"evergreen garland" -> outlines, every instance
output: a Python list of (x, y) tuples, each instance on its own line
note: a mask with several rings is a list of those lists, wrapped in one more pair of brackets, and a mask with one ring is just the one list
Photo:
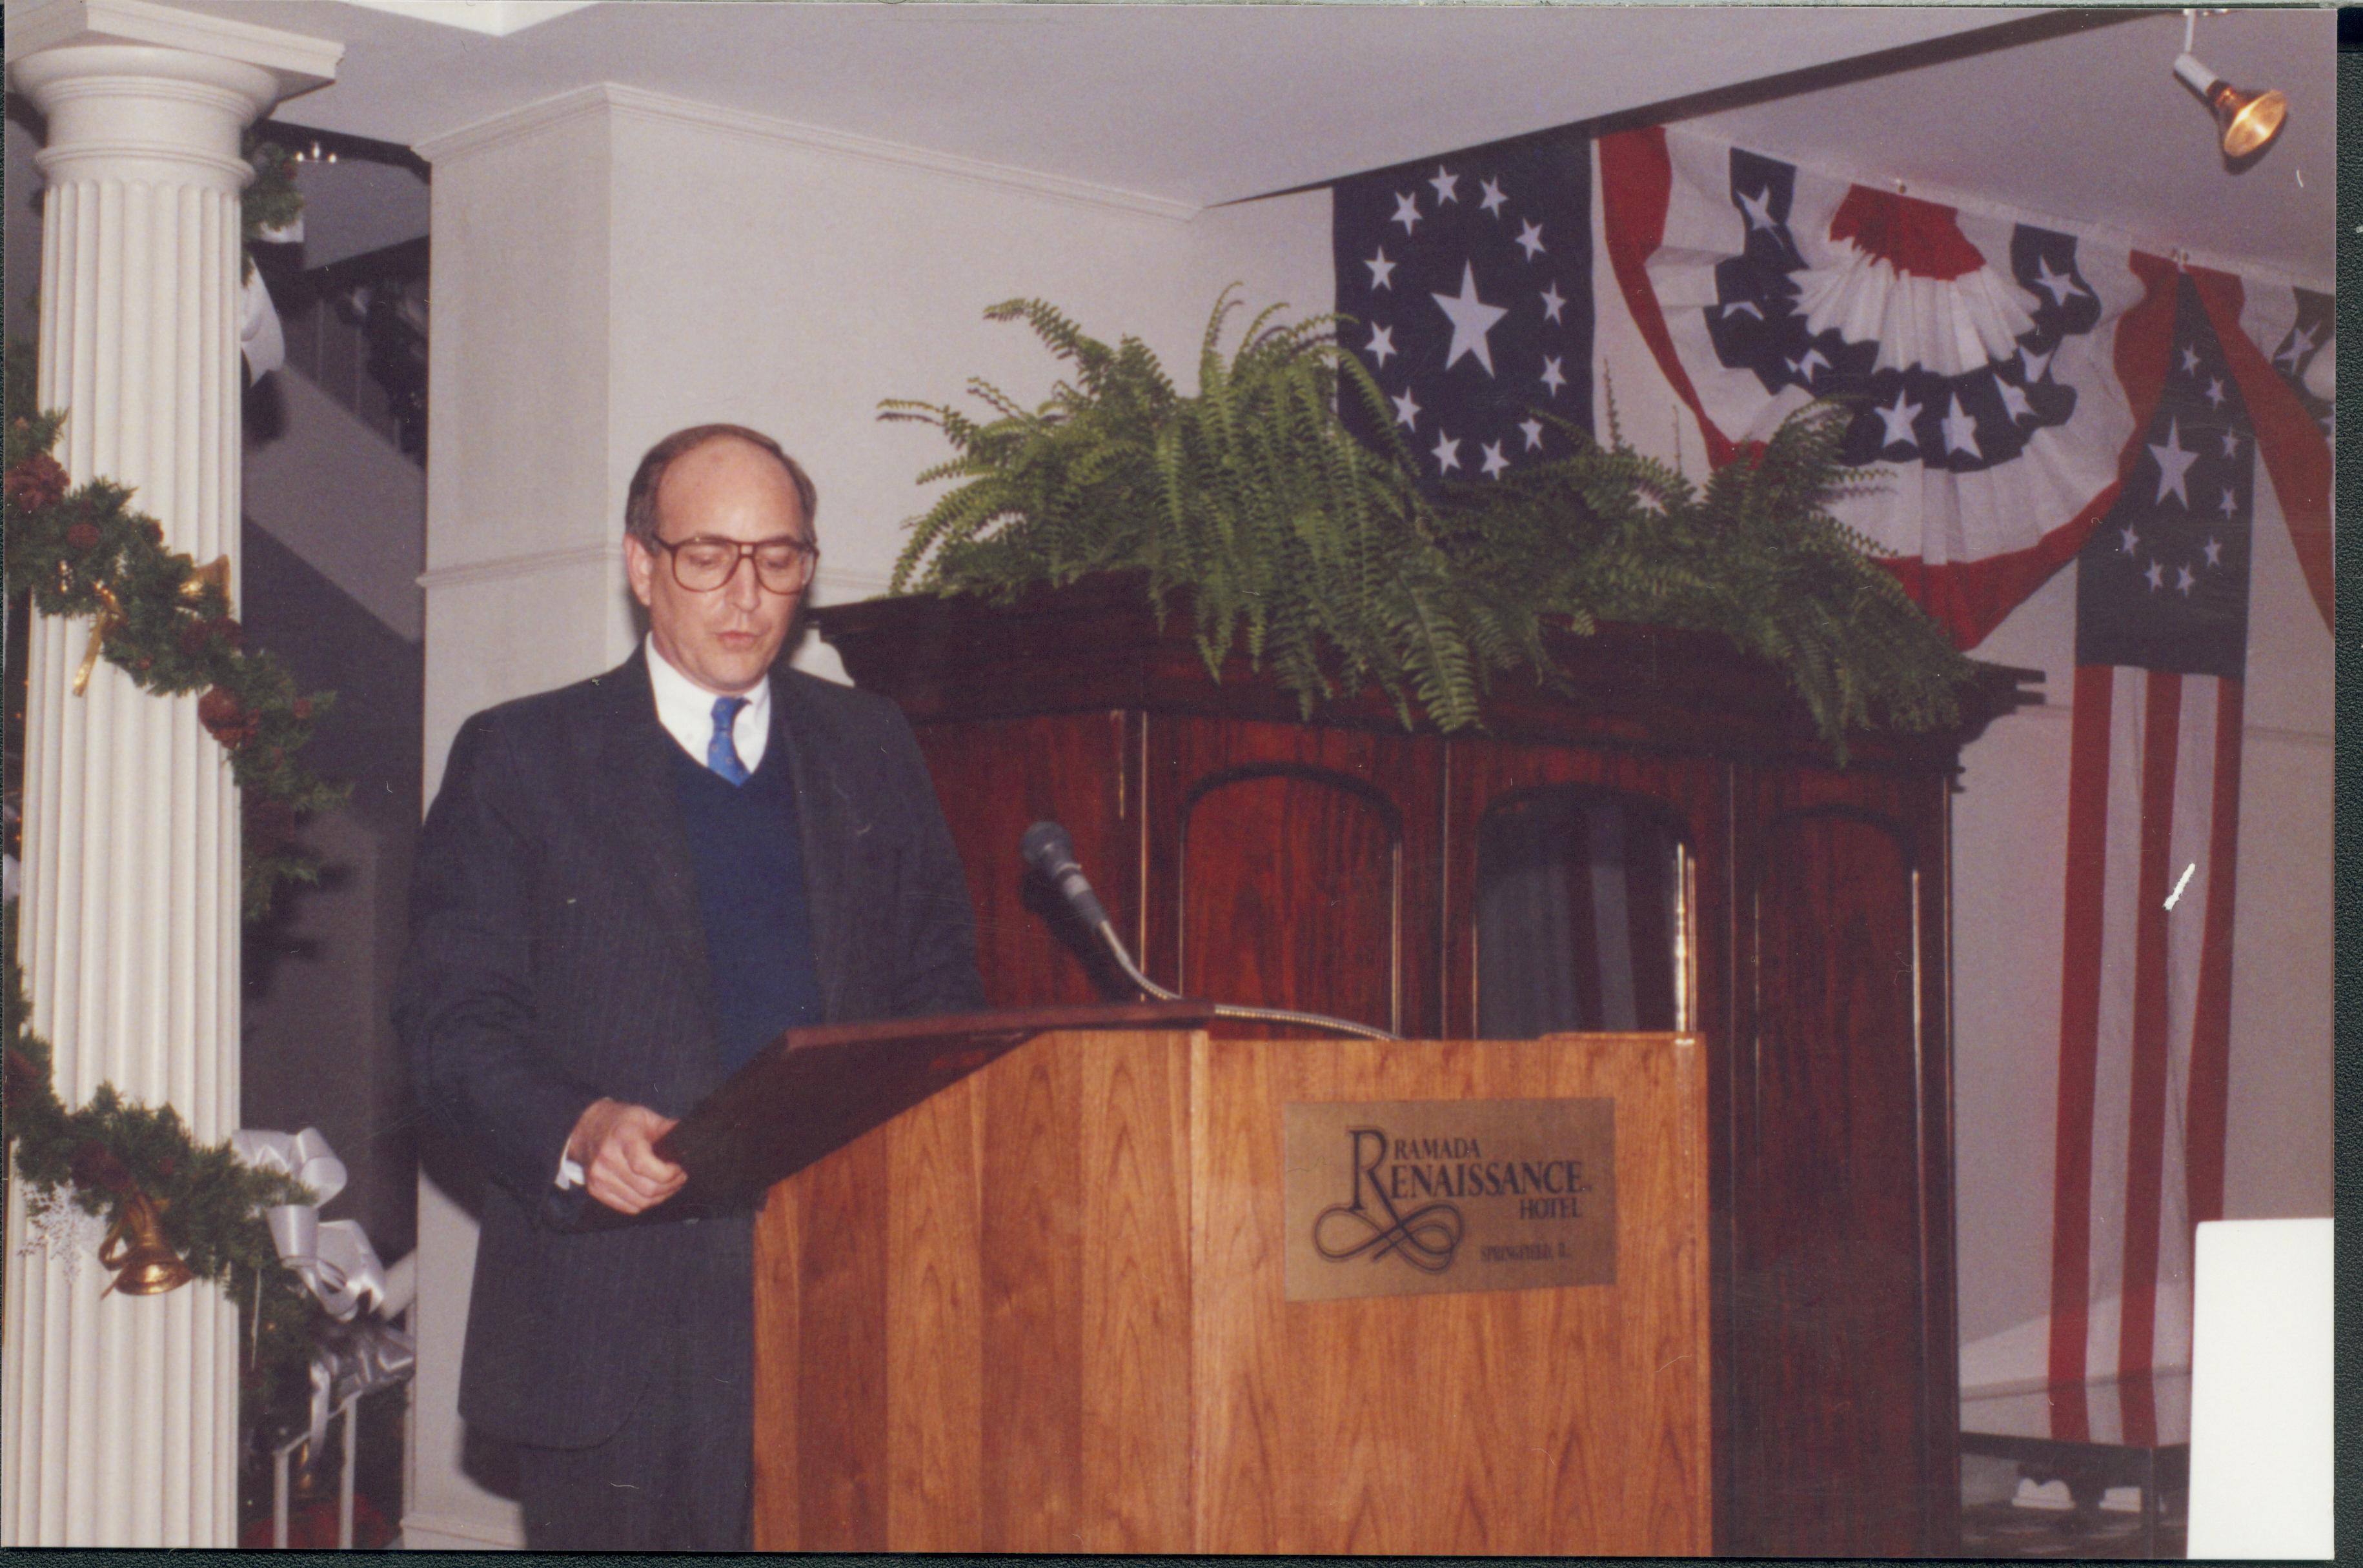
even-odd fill
[[(12, 339), (5, 352), (6, 455), (0, 455), (0, 540), (13, 614), (28, 600), (46, 614), (92, 617), (104, 630), (98, 651), (144, 689), (160, 693), (200, 692), (199, 721), (226, 749), (243, 800), (242, 908), (249, 922), (266, 914), (281, 884), (316, 880), (316, 863), (290, 842), (299, 817), (345, 797), (295, 759), (333, 694), (298, 695), (285, 669), (268, 653), (246, 650), (223, 583), (187, 557), (164, 549), (160, 525), (128, 507), (129, 491), (103, 480), (74, 487), (52, 454), (64, 415), (37, 409), (34, 348)], [(86, 1104), (69, 1110), (55, 1090), (51, 1045), (30, 1028), (30, 1004), (17, 952), (17, 906), (0, 903), (0, 951), (6, 954), (5, 1093), (0, 1093), (0, 1129), (36, 1221), (68, 1208), (111, 1225), (135, 1191), (155, 1202), (165, 1238), (195, 1275), (220, 1284), (249, 1319), (239, 1384), (241, 1433), (252, 1439), (300, 1427), (309, 1396), (310, 1364), (328, 1318), (297, 1274), (283, 1265), (262, 1214), (272, 1206), (318, 1203), (316, 1194), (290, 1176), (245, 1165), (227, 1143), (199, 1146), (174, 1109), (127, 1102), (111, 1083), (101, 1083)], [(292, 221), (302, 209), (286, 150), (250, 134), (245, 149), (257, 171), (241, 202), (245, 238)], [(15, 734), (7, 751), (12, 767), (22, 762)]]
[(311, 1190), (290, 1176), (247, 1166), (225, 1143), (197, 1145), (175, 1110), (126, 1102), (110, 1084), (102, 1083), (86, 1104), (69, 1111), (54, 1089), (50, 1044), (31, 1030), (23, 972), (17, 955), (17, 904), (0, 905), (0, 942), (7, 955), (5, 1098), (0, 1098), (0, 1123), (15, 1153), (17, 1176), (28, 1185), (28, 1213), (66, 1202), (110, 1225), (135, 1189), (157, 1202), (165, 1236), (194, 1275), (223, 1286), (250, 1325), (240, 1359), (241, 1431), (284, 1430), (300, 1424), (309, 1394), (309, 1364), (326, 1316), (297, 1275), (281, 1264), (262, 1214), (270, 1206), (318, 1203)]
[(331, 696), (299, 694), (283, 665), (264, 650), (248, 650), (223, 583), (204, 574), (192, 558), (166, 549), (156, 521), (129, 508), (130, 491), (104, 479), (70, 489), (66, 472), (51, 455), (64, 416), (33, 409), (33, 349), (20, 341), (6, 348), (6, 379), (9, 408), (0, 491), (5, 493), (6, 592), (52, 616), (89, 617), (103, 633), (100, 653), (145, 690), (161, 694), (202, 692), (196, 710), (202, 725), (228, 751), (233, 777), (242, 791), (244, 863), (241, 897), (249, 920), (266, 913), (281, 883), (316, 881), (317, 864), (292, 842), (300, 816), (343, 800), (345, 789), (319, 779), (297, 756)]
[[(1043, 301), (1009, 301), (985, 312), (991, 321), (1023, 320), (1076, 373), (1032, 410), (979, 379), (969, 389), (995, 416), (981, 422), (951, 405), (889, 399), (880, 417), (937, 425), (957, 451), (918, 479), (964, 480), (911, 523), (893, 589), (998, 598), (1103, 571), (1142, 570), (1160, 618), (1175, 589), (1193, 596), (1199, 649), (1215, 674), (1237, 637), (1259, 664), (1266, 657), (1308, 712), (1337, 690), (1378, 684), (1410, 723), (1409, 694), (1444, 732), (1479, 725), (1481, 695), (1491, 673), (1518, 668), (1560, 681), (1541, 640), (1547, 623), (1589, 634), (1598, 620), (1643, 622), (1714, 633), (1782, 669), (1843, 759), (1847, 727), (1928, 730), (1956, 720), (1955, 690), (1974, 669), (1827, 507), (1880, 478), (1837, 463), (1846, 412), (1821, 404), (1792, 416), (1758, 452), (1717, 469), (1703, 487), (1623, 444), (1611, 406), (1608, 447), (1559, 421), (1574, 453), (1490, 480), (1424, 491), (1375, 381), (1335, 337), (1343, 316), (1276, 324), (1277, 306), (1258, 315), (1227, 360), (1218, 348), (1234, 300), (1224, 291), (1203, 339), (1198, 393), (1181, 395), (1148, 348), (1129, 337), (1111, 349)], [(1389, 436), (1382, 451), (1362, 445), (1337, 416), (1339, 397), (1359, 398)]]

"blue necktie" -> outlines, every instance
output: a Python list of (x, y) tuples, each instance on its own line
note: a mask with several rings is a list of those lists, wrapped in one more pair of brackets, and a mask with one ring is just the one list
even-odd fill
[(735, 744), (734, 728), (737, 715), (749, 701), (742, 697), (725, 696), (716, 699), (713, 709), (714, 728), (707, 753), (707, 765), (712, 771), (735, 786), (744, 784), (751, 775), (740, 758)]

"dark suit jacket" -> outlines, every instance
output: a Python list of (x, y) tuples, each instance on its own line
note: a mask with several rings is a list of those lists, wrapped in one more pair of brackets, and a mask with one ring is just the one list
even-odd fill
[[(622, 1423), (671, 1313), (666, 1284), (693, 1256), (747, 1255), (747, 1216), (687, 1220), (654, 1209), (645, 1221), (614, 1229), (583, 1229), (584, 1197), (555, 1190), (556, 1165), (580, 1112), (603, 1095), (680, 1116), (722, 1081), (702, 923), (668, 756), (677, 746), (657, 721), (644, 654), (602, 677), (479, 712), (460, 730), (416, 847), (411, 900), (412, 941), (396, 992), (395, 1016), (426, 1109), (481, 1157), (493, 1178), (481, 1223), (460, 1405), (471, 1425), (499, 1438), (563, 1447), (601, 1442)], [(785, 669), (771, 680), (795, 785), (824, 1021), (833, 1022), (981, 1008), (967, 886), (914, 738), (891, 702)]]

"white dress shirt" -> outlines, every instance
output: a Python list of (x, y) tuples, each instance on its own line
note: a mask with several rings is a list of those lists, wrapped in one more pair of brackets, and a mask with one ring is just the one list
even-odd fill
[[(649, 638), (643, 641), (659, 723), (698, 764), (705, 766), (714, 732), (713, 709), (719, 693), (706, 690), (670, 664)], [(739, 759), (749, 774), (759, 767), (767, 747), (770, 727), (771, 688), (767, 679), (741, 695), (748, 700), (734, 720), (733, 738)]]
[[(709, 747), (714, 735), (713, 707), (719, 693), (708, 691), (674, 668), (654, 646), (652, 638), (644, 638), (644, 648), (659, 723), (700, 766), (708, 766)], [(767, 679), (743, 694), (747, 703), (736, 713), (732, 736), (740, 762), (750, 773), (759, 766), (767, 748), (770, 728), (771, 689)], [(584, 1184), (582, 1166), (562, 1149), (556, 1184), (563, 1191)]]

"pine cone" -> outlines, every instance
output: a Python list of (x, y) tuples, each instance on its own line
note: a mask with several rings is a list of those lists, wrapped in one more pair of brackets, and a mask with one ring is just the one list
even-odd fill
[(37, 512), (56, 504), (65, 494), (71, 483), (65, 470), (47, 453), (33, 453), (7, 469), (0, 481), (8, 501), (27, 512)]
[(244, 709), (235, 695), (225, 689), (216, 686), (208, 689), (199, 699), (198, 716), (202, 724), (222, 744), (234, 749), (250, 740), (259, 727), (259, 722)]
[(114, 1153), (93, 1140), (78, 1146), (71, 1157), (70, 1167), (72, 1177), (77, 1187), (87, 1189), (98, 1187), (119, 1193), (129, 1188), (131, 1182), (129, 1170)]

